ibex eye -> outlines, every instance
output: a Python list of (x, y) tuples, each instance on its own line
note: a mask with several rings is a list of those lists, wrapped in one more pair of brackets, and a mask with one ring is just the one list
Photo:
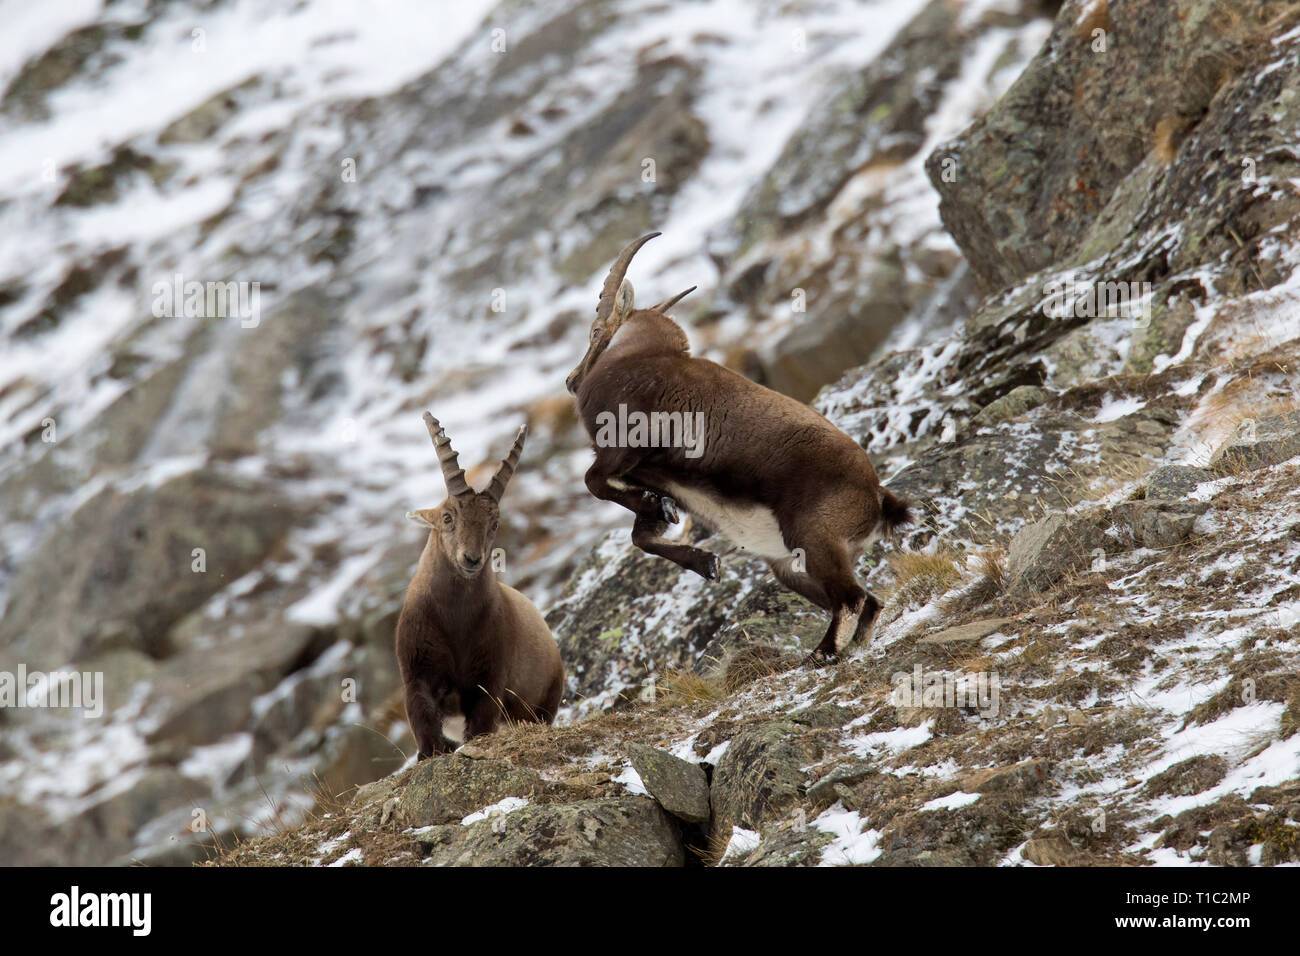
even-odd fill
[(445, 513), (442, 520), (444, 525), (451, 525), (453, 522), (453, 516), (449, 513)]
[(600, 333), (600, 329), (593, 329), (590, 336), (591, 341), (594, 342), (598, 339)]

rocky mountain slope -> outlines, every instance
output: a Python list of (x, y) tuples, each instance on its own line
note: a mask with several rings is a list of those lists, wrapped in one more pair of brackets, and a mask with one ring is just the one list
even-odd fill
[[(281, 10), (302, 29), (304, 72), (252, 57), (197, 84), (110, 147), (58, 134), (95, 95), (129, 104), (141, 43), (162, 66), (163, 36), (192, 49), (191, 22), (252, 31), (244, 5), (109, 5), (17, 60), (0, 105), (4, 143), (60, 145), (54, 184), (9, 183), (0, 217), (47, 240), (7, 246), (0, 288), (6, 355), (0, 394), (5, 460), (0, 666), (104, 670), (109, 716), (0, 710), (0, 859), (11, 862), (191, 861), (215, 843), (224, 863), (1054, 864), (1300, 861), (1300, 510), (1300, 417), (1296, 416), (1300, 4), (1070, 0), (1062, 4), (883, 0), (872, 4), (510, 4), (476, 12), (436, 55), (356, 68), (383, 24), (334, 31), (327, 4)], [(636, 261), (639, 290), (703, 286), (685, 320), (698, 351), (814, 404), (867, 448), (891, 487), (915, 497), (925, 517), (902, 541), (876, 547), (861, 569), (886, 605), (869, 644), (821, 671), (793, 666), (824, 627), (822, 615), (735, 553), (709, 584), (627, 546), (627, 521), (584, 497), (579, 476), (588, 458), (563, 391), (604, 266), (624, 239), (652, 227), (666, 233)], [(524, 415), (537, 427), (507, 505), (508, 575), (546, 609), (571, 675), (569, 705), (556, 728), (514, 727), (395, 774), (412, 748), (393, 694), (392, 622), (421, 541), (395, 529), (403, 511), (439, 497), (418, 413), (427, 406), (452, 428), (466, 460), (487, 457)], [(152, 281), (174, 273), (265, 282), (265, 316), (254, 330), (228, 320), (142, 319)], [(193, 548), (204, 548), (209, 571), (191, 572)]]

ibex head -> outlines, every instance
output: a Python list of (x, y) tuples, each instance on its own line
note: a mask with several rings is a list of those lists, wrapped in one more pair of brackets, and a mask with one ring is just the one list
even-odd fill
[(484, 492), (475, 492), (466, 480), (457, 455), (440, 423), (426, 411), (423, 418), (437, 452), (448, 493), (447, 499), (437, 508), (408, 512), (407, 517), (430, 528), (431, 535), (448, 561), (467, 579), (474, 579), (487, 564), (498, 527), (500, 501), (517, 465), (526, 438), (527, 426), (522, 426), (511, 449)]
[[(614, 263), (604, 283), (598, 304), (596, 317), (590, 331), (588, 350), (582, 360), (566, 379), (566, 385), (570, 393), (576, 393), (582, 382), (621, 326), (636, 309), (634, 288), (625, 276), (633, 256), (645, 243), (662, 234), (655, 232), (644, 236), (624, 248)], [(696, 287), (690, 289), (651, 307), (649, 311), (664, 312)]]

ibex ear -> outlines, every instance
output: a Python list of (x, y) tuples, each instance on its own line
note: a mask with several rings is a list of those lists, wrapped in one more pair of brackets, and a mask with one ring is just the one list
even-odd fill
[(436, 526), (435, 521), (437, 514), (437, 509), (424, 509), (407, 512), (406, 517), (410, 520), (420, 525), (432, 528)]
[(612, 317), (612, 324), (616, 327), (622, 323), (635, 309), (635, 295), (632, 283), (625, 278), (621, 283), (618, 291)]

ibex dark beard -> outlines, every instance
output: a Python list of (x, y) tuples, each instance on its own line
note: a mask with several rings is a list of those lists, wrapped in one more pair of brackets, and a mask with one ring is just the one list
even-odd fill
[(449, 497), (439, 508), (410, 512), (408, 516), (431, 530), (400, 613), (396, 629), (396, 654), (404, 690), (407, 715), (422, 758), (455, 749), (442, 730), (452, 700), (457, 699), (466, 721), (465, 739), (493, 731), (501, 719), (552, 723), (558, 709), (565, 683), (562, 663), (554, 638), (538, 610), (523, 594), (499, 582), (490, 560), (499, 518), (499, 504), (518, 463), (527, 433), (523, 427), (485, 492), (476, 492), (468, 485), (451, 442), (436, 419), (426, 412), (423, 418), (438, 455)]
[[(855, 572), (856, 559), (877, 539), (910, 520), (909, 502), (882, 487), (864, 449), (815, 410), (708, 360), (690, 356), (687, 335), (666, 313), (686, 292), (647, 309), (636, 309), (634, 291), (624, 276), (636, 251), (659, 232), (638, 239), (621, 252), (603, 285), (586, 355), (566, 380), (597, 455), (586, 475), (586, 486), (596, 498), (615, 502), (635, 514), (631, 540), (640, 548), (712, 580), (718, 576), (718, 558), (713, 552), (664, 538), (669, 524), (678, 521), (678, 505), (700, 522), (765, 559), (779, 582), (832, 614), (828, 630), (809, 660), (824, 664), (867, 633), (881, 605), (860, 585)], [(690, 458), (683, 448), (611, 446), (597, 442), (602, 412), (624, 405), (632, 413), (703, 416), (702, 454)]]

